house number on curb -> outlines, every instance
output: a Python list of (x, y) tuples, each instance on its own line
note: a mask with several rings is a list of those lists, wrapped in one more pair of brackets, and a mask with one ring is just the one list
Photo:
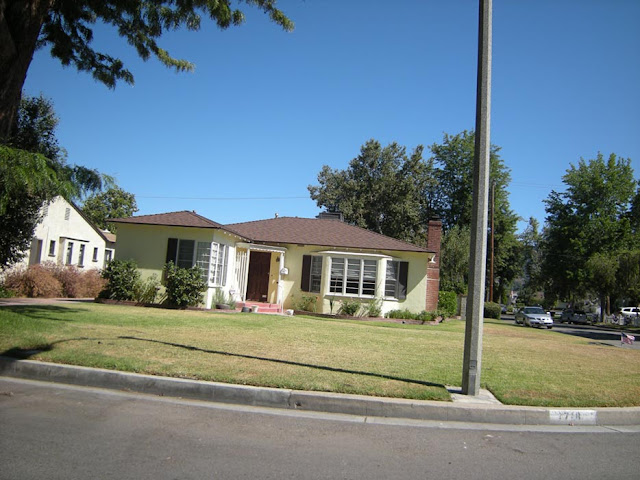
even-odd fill
[(595, 425), (597, 418), (597, 412), (593, 410), (550, 410), (549, 413), (551, 421), (555, 423), (570, 424), (584, 424)]

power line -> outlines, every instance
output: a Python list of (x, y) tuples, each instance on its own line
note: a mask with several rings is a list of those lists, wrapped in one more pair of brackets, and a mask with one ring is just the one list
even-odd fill
[(175, 196), (158, 196), (136, 195), (137, 198), (156, 199), (188, 200), (198, 200), (221, 201), (246, 200), (279, 200), (302, 199), (306, 199), (311, 197), (307, 196), (287, 196), (265, 197), (197, 197)]

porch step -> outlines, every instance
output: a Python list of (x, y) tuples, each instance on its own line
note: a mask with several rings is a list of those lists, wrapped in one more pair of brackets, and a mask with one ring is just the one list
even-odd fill
[(257, 307), (257, 313), (282, 313), (281, 305), (268, 303), (260, 302), (254, 302), (249, 301), (245, 302), (238, 302), (235, 307), (241, 309), (246, 306), (250, 308)]

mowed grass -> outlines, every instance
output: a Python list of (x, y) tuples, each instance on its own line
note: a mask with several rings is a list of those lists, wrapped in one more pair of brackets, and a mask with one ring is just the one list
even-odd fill
[[(0, 307), (0, 354), (46, 361), (176, 377), (261, 386), (431, 400), (450, 400), (445, 385), (461, 385), (464, 323), (453, 319), (437, 326), (321, 319), (301, 316), (289, 317), (254, 314), (227, 314), (198, 311), (181, 311), (86, 303)], [(640, 405), (640, 351), (590, 343), (588, 339), (569, 336), (554, 331), (526, 329), (497, 321), (486, 321), (484, 327), (482, 370), (482, 384), (506, 404), (570, 407), (619, 406)]]

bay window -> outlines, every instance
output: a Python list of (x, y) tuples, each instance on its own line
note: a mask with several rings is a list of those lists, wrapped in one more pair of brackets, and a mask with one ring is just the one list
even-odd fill
[(355, 296), (375, 296), (376, 290), (377, 261), (351, 258), (331, 257), (330, 282), (330, 293)]

